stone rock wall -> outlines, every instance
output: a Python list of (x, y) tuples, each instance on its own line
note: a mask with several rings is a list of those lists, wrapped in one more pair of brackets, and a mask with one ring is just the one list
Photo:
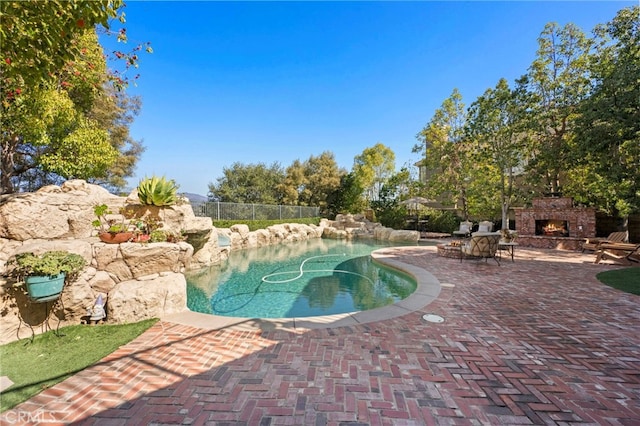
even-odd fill
[[(186, 311), (186, 272), (199, 270), (224, 261), (232, 250), (293, 243), (318, 238), (367, 238), (394, 241), (418, 241), (418, 231), (396, 231), (369, 221), (363, 216), (339, 215), (335, 221), (322, 220), (320, 226), (299, 224), (281, 224), (251, 232), (247, 225), (239, 224), (225, 229), (213, 227), (210, 218), (196, 217), (188, 201), (164, 208), (139, 205), (135, 191), (127, 197), (118, 197), (100, 187), (81, 180), (70, 180), (59, 186), (46, 186), (35, 192), (0, 196), (0, 344), (31, 335), (30, 325), (36, 333), (43, 332), (46, 313), (51, 312), (49, 325), (56, 327), (59, 318), (61, 326), (81, 323), (100, 296), (105, 303), (107, 323), (126, 323)], [(25, 252), (43, 253), (50, 250), (64, 250), (81, 255), (88, 265), (75, 281), (67, 283), (58, 302), (35, 303), (28, 298), (23, 286), (11, 277), (8, 261), (17, 254)], [(106, 204), (113, 213), (125, 207), (136, 217), (152, 217), (162, 222), (162, 229), (183, 234), (187, 241), (178, 243), (137, 243), (107, 244), (100, 241), (92, 224), (95, 219), (94, 205)]]
[[(322, 236), (322, 227), (293, 224), (277, 225), (264, 230), (250, 232), (246, 225), (235, 225), (229, 229), (216, 229), (209, 218), (196, 217), (188, 203), (162, 208), (138, 204), (135, 192), (126, 197), (115, 196), (98, 186), (79, 180), (71, 180), (60, 186), (48, 186), (33, 192), (0, 196), (0, 344), (31, 335), (30, 325), (36, 333), (43, 331), (43, 322), (47, 311), (52, 310), (49, 325), (55, 327), (59, 317), (61, 326), (81, 323), (100, 295), (106, 304), (107, 322), (124, 323), (186, 311), (186, 280), (184, 274), (187, 270), (197, 270), (225, 260), (230, 250), (299, 241)], [(10, 269), (7, 262), (17, 254), (25, 252), (43, 253), (50, 250), (64, 250), (81, 255), (88, 265), (74, 282), (67, 283), (59, 300), (55, 303), (35, 303), (29, 299), (22, 285), (9, 276)], [(187, 239), (183, 243), (137, 243), (107, 244), (100, 241), (91, 223), (95, 218), (94, 205), (107, 204), (114, 213), (123, 208), (132, 211), (136, 217), (152, 216), (163, 223), (162, 229), (182, 233)], [(218, 245), (219, 234), (226, 236), (233, 244), (222, 246)]]
[[(51, 250), (64, 250), (81, 255), (88, 265), (75, 281), (67, 282), (58, 302), (36, 303), (28, 298), (23, 286), (10, 277), (0, 276), (0, 343), (30, 336), (29, 324), (37, 332), (43, 331), (43, 320), (47, 310), (52, 310), (49, 326), (56, 326), (59, 317), (62, 325), (78, 324), (87, 318), (87, 310), (93, 306), (100, 295), (106, 303), (108, 321), (114, 323), (135, 321), (147, 318), (162, 317), (168, 314), (186, 310), (186, 282), (182, 274), (187, 268), (193, 249), (188, 243), (166, 243), (142, 244), (137, 243), (105, 244), (94, 238), (67, 240), (28, 240), (19, 245), (5, 239), (0, 239), (0, 252), (3, 258), (11, 258), (16, 254), (29, 251), (39, 253)], [(134, 282), (139, 285), (137, 295), (126, 303), (121, 302), (124, 289), (132, 287)], [(9, 271), (6, 262), (1, 262), (0, 269), (3, 274)], [(147, 288), (146, 292), (141, 292), (140, 288)], [(155, 309), (147, 309), (151, 305)]]
[(384, 241), (399, 242), (417, 242), (420, 238), (420, 234), (418, 231), (396, 230), (382, 226), (380, 223), (371, 222), (363, 215), (343, 214), (345, 215), (337, 215), (334, 222), (323, 218), (320, 225), (324, 228), (323, 233), (323, 238), (338, 239), (372, 239)]

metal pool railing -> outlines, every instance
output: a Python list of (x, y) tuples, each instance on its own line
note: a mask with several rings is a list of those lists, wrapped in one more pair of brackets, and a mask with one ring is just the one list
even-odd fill
[(221, 202), (201, 202), (199, 203), (191, 203), (195, 215), (202, 217), (210, 217), (214, 220), (276, 220), (302, 218), (316, 217), (320, 216), (319, 207), (303, 206), (274, 205), (258, 204), (245, 204)]

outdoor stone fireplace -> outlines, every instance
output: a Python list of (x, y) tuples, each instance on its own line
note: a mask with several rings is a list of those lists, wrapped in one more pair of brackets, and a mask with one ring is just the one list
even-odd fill
[(515, 221), (518, 234), (518, 243), (523, 246), (542, 248), (573, 250), (581, 249), (581, 244), (584, 238), (596, 236), (596, 220), (595, 209), (573, 205), (573, 198), (565, 197), (547, 197), (534, 199), (531, 208), (515, 208)]
[(568, 220), (535, 220), (535, 235), (541, 235), (561, 237), (569, 237)]

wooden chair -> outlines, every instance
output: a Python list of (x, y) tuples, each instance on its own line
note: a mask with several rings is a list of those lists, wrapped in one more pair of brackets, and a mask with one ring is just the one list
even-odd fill
[(600, 243), (628, 243), (628, 231), (622, 231), (620, 232), (615, 232), (611, 233), (608, 237), (604, 238), (586, 238), (582, 245), (582, 253), (586, 250), (594, 251), (598, 251)]
[(640, 262), (640, 244), (628, 243), (600, 243), (594, 263), (599, 263), (603, 260), (609, 260), (624, 265), (630, 265), (634, 262)]
[(500, 233), (487, 233), (475, 232), (468, 241), (461, 245), (461, 255), (460, 262), (464, 258), (475, 258), (484, 259), (486, 263), (488, 258), (493, 258), (500, 266), (500, 262), (496, 256), (501, 235)]
[(622, 243), (616, 242), (612, 243), (604, 242), (599, 244), (596, 258), (594, 263), (599, 263), (603, 260), (610, 260), (623, 265), (630, 265), (634, 262), (640, 262), (640, 244), (634, 243)]

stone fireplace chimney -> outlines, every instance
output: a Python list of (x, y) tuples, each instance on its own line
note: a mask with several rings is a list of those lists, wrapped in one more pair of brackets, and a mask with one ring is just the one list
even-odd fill
[(579, 207), (574, 206), (572, 198), (566, 197), (547, 197), (534, 199), (532, 208), (515, 208), (515, 221), (518, 234), (518, 243), (523, 246), (542, 248), (573, 250), (580, 250), (583, 239), (589, 237), (595, 237), (596, 227), (595, 208)]

